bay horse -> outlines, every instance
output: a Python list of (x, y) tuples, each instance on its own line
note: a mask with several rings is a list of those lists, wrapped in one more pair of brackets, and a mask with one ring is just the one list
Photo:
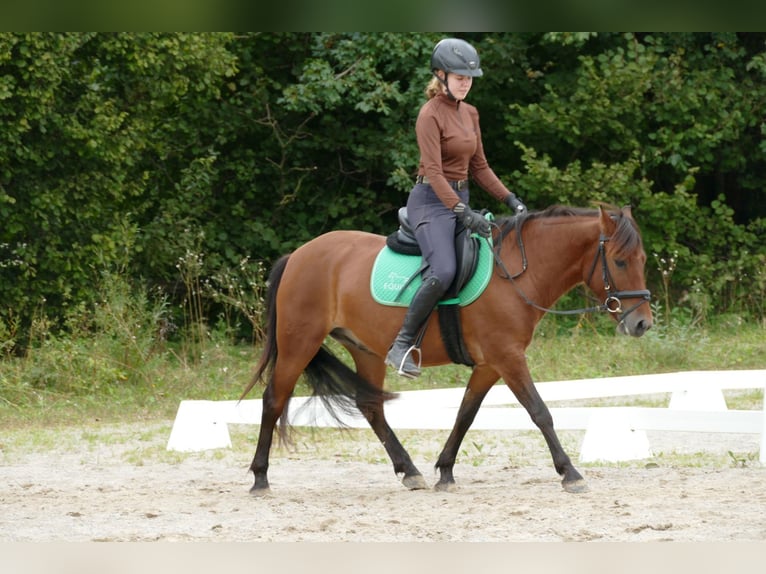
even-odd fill
[[(582, 282), (604, 303), (594, 307), (571, 312), (605, 310), (616, 320), (619, 332), (640, 338), (653, 324), (644, 275), (646, 258), (639, 229), (628, 206), (622, 209), (601, 205), (597, 210), (556, 206), (540, 211), (498, 219), (493, 225), (494, 272), (485, 290), (476, 300), (460, 309), (463, 340), (474, 364), (454, 425), (435, 466), (441, 472), (434, 489), (450, 491), (456, 487), (452, 469), (461, 443), (490, 388), (502, 378), (544, 436), (566, 492), (587, 492), (588, 486), (559, 442), (550, 412), (535, 388), (525, 357), (525, 350), (532, 340), (536, 325), (562, 295)], [(370, 293), (370, 276), (376, 256), (386, 243), (383, 236), (361, 231), (341, 230), (324, 233), (275, 262), (268, 281), (264, 351), (242, 398), (266, 376), (259, 436), (251, 468), (255, 480), (250, 493), (260, 495), (271, 492), (268, 479), (269, 455), (278, 419), (280, 433), (287, 430), (287, 405), (302, 372), (314, 394), (362, 413), (381, 442), (404, 486), (412, 490), (427, 488), (426, 482), (386, 420), (383, 403), (393, 396), (383, 389), (386, 372), (384, 357), (403, 320), (406, 309), (377, 304)], [(422, 341), (422, 367), (451, 363), (433, 313)], [(355, 371), (339, 359), (324, 344), (327, 335), (338, 341), (350, 354)]]

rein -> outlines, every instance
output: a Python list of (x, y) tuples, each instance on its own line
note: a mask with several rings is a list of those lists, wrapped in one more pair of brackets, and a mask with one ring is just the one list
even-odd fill
[[(605, 244), (610, 238), (601, 234), (599, 238), (599, 245), (586, 281), (587, 286), (590, 282), (600, 259), (601, 265), (602, 277), (607, 294), (603, 303), (590, 307), (568, 310), (559, 310), (547, 308), (537, 304), (528, 297), (518, 285), (515, 280), (527, 270), (528, 264), (526, 253), (521, 231), (523, 220), (516, 230), (516, 236), (522, 259), (522, 268), (518, 273), (511, 275), (500, 257), (500, 253), (504, 237), (510, 232), (510, 228), (502, 229), (495, 225), (500, 231), (499, 240), (493, 251), (495, 263), (502, 271), (502, 278), (510, 281), (519, 295), (526, 304), (543, 312), (561, 315), (570, 315), (605, 311), (617, 315), (620, 322), (630, 313), (643, 304), (651, 300), (651, 292), (647, 290), (639, 290), (623, 291), (611, 288), (614, 282), (608, 267), (605, 251)], [(622, 300), (630, 298), (640, 298), (640, 301), (624, 311), (622, 305)]]

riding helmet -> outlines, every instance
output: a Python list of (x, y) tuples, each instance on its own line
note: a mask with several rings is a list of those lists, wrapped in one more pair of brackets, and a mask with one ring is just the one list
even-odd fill
[(438, 42), (433, 51), (431, 59), (431, 70), (433, 71), (438, 69), (450, 73), (466, 76), (475, 77), (479, 77), (483, 75), (480, 65), (479, 55), (473, 46), (464, 40), (456, 38), (447, 38)]

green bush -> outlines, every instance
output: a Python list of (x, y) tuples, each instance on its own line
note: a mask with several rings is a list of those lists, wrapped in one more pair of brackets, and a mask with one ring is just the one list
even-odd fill
[[(225, 276), (236, 274), (242, 261), (263, 266), (325, 231), (342, 228), (390, 233), (412, 183), (419, 155), (412, 127), (430, 76), (428, 62), (439, 33), (255, 33), (0, 33), (0, 256), (0, 323), (6, 352), (24, 353), (34, 339), (35, 323), (43, 313), (53, 332), (64, 330), (73, 310), (95, 306), (103, 269), (117, 269), (134, 284), (165, 298), (169, 315), (180, 331), (195, 328), (200, 343), (220, 320), (246, 338), (257, 336), (257, 293), (244, 308), (227, 303)], [(557, 203), (587, 205), (594, 201), (632, 204), (645, 237), (649, 286), (667, 306), (700, 322), (722, 312), (763, 319), (766, 133), (760, 111), (766, 107), (766, 33), (667, 33), (466, 33), (480, 51), (485, 75), (476, 81), (469, 99), (480, 108), (485, 149), (495, 172), (534, 209)], [(476, 188), (471, 202), (499, 213), (507, 209)], [(672, 257), (676, 264), (670, 283), (654, 263)], [(191, 255), (203, 258), (197, 271), (181, 264)]]

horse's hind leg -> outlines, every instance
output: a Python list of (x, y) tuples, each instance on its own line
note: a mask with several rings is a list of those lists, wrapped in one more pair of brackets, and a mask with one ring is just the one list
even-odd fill
[(269, 482), (267, 476), (269, 465), (269, 456), (272, 444), (274, 432), (278, 420), (283, 413), (295, 387), (298, 378), (309, 359), (301, 360), (303, 356), (311, 356), (308, 351), (294, 356), (298, 344), (292, 346), (289, 352), (284, 352), (277, 358), (272, 375), (262, 397), (262, 412), (260, 430), (255, 453), (250, 469), (254, 475), (254, 483), (249, 493), (257, 496), (269, 493)]
[[(426, 489), (427, 485), (422, 475), (412, 461), (410, 456), (396, 436), (385, 418), (383, 400), (379, 395), (373, 398), (357, 394), (356, 403), (360, 411), (366, 419), (386, 450), (393, 464), (394, 471), (401, 479), (404, 486), (411, 490)], [(359, 376), (378, 388), (382, 388), (386, 370), (386, 366), (382, 359), (362, 349), (347, 347), (354, 360)]]
[(489, 367), (476, 367), (473, 371), (459, 408), (455, 424), (435, 466), (440, 470), (440, 478), (434, 487), (435, 490), (444, 491), (452, 491), (455, 487), (455, 481), (453, 475), (453, 469), (460, 446), (476, 415), (484, 398), (494, 383), (500, 378), (499, 374)]
[(262, 495), (269, 493), (269, 485), (267, 474), (269, 463), (269, 455), (272, 443), (274, 429), (285, 404), (278, 406), (279, 401), (275, 397), (274, 385), (270, 383), (264, 392), (262, 400), (263, 405), (259, 435), (256, 450), (250, 469), (254, 475), (254, 483), (250, 490), (252, 495)]

